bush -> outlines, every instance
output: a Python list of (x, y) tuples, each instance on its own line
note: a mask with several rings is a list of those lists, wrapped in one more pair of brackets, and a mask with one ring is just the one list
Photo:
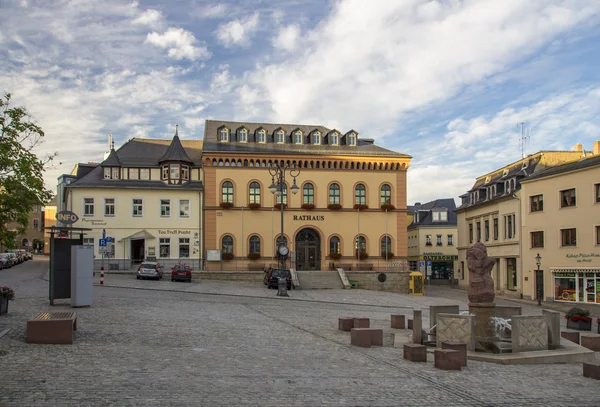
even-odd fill
[(338, 210), (342, 209), (342, 206), (339, 204), (328, 204), (327, 208), (331, 210)]
[(364, 204), (355, 204), (353, 208), (357, 210), (364, 210), (368, 209), (368, 205)]
[(233, 203), (229, 202), (221, 202), (220, 205), (221, 208), (226, 209), (232, 208), (234, 206)]
[(249, 209), (256, 210), (254, 209), (258, 209), (262, 206), (258, 203), (251, 203), (248, 205)]
[(313, 204), (302, 204), (301, 208), (307, 210), (313, 210), (315, 207), (315, 205)]
[(381, 206), (381, 210), (384, 211), (388, 210), (389, 211), (395, 209), (395, 206), (391, 204), (384, 204), (382, 205)]
[(234, 257), (233, 253), (227, 252), (226, 252), (222, 254), (222, 260), (227, 261), (232, 260)]
[(335, 252), (330, 252), (328, 256), (329, 256), (330, 259), (335, 260), (339, 260), (341, 257), (341, 253)]
[[(274, 205), (274, 208), (278, 210), (281, 210), (282, 204), (280, 203), (278, 203)], [(283, 204), (283, 207), (284, 209), (287, 208), (287, 204)]]
[(580, 308), (574, 307), (570, 309), (569, 309), (565, 315), (564, 317), (573, 321), (583, 320), (584, 321), (591, 321), (592, 318), (589, 316), (590, 314), (589, 310), (587, 310)]
[(249, 253), (248, 256), (249, 259), (252, 260), (257, 260), (261, 258), (261, 257), (260, 253)]
[(8, 300), (14, 300), (14, 296), (15, 296), (14, 292), (10, 287), (4, 286), (0, 286), (0, 297), (8, 297)]

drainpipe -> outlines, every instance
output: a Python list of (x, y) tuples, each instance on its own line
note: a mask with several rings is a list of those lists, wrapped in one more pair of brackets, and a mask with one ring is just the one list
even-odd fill
[(199, 250), (199, 271), (202, 271), (204, 269), (203, 264), (204, 242), (203, 238), (204, 234), (203, 226), (204, 218), (203, 216), (204, 212), (204, 196), (203, 192), (199, 192)]

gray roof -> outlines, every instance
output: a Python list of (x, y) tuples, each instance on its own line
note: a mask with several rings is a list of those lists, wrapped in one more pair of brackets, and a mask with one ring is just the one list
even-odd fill
[(116, 152), (112, 147), (109, 154), (109, 156), (102, 162), (101, 166), (120, 167), (121, 163)]
[(522, 180), (524, 182), (537, 179), (565, 173), (582, 169), (600, 166), (600, 158), (599, 154), (594, 156), (584, 158), (578, 161), (572, 162), (565, 164), (552, 167), (545, 168), (545, 169), (532, 175), (526, 179)]
[(191, 181), (181, 185), (168, 185), (159, 180), (107, 180), (103, 178), (103, 170), (101, 166), (97, 166), (96, 168), (82, 177), (72, 182), (69, 186), (71, 188), (108, 188), (112, 189), (119, 188), (129, 189), (176, 190), (202, 190), (203, 186), (201, 181)]
[(175, 134), (171, 143), (164, 154), (158, 161), (160, 163), (168, 161), (176, 161), (183, 162), (192, 163), (192, 161), (189, 157), (184, 149), (178, 136), (178, 130), (176, 126)]
[[(161, 160), (165, 155), (174, 141), (166, 139), (155, 139), (133, 138), (117, 150), (118, 157), (123, 167), (158, 167)], [(193, 166), (200, 167), (202, 163), (202, 148), (203, 142), (200, 140), (180, 140), (181, 147), (184, 149), (185, 157), (181, 161), (191, 162)]]
[[(453, 198), (445, 198), (443, 199), (437, 199), (421, 205), (416, 205), (412, 206), (413, 209), (411, 213), (419, 212), (419, 218), (416, 223), (414, 217), (412, 222), (408, 227), (408, 229), (415, 229), (422, 226), (457, 226), (457, 216), (455, 212), (456, 206), (455, 202)], [(447, 214), (447, 221), (433, 221), (432, 212), (435, 209), (448, 209)]]
[[(365, 138), (361, 139), (356, 131), (352, 130), (345, 132), (334, 129), (330, 129), (323, 126), (313, 125), (281, 124), (221, 121), (213, 120), (207, 120), (205, 125), (204, 144), (203, 148), (205, 152), (220, 152), (264, 154), (282, 153), (287, 154), (336, 155), (369, 156), (381, 156), (411, 158), (410, 155), (392, 151), (381, 147), (374, 144), (372, 139)], [(224, 127), (230, 130), (230, 142), (222, 143), (218, 141), (219, 130)], [(315, 131), (319, 131), (323, 137), (321, 146), (310, 144), (310, 135)], [(328, 145), (328, 136), (334, 131), (339, 133), (339, 146)], [(274, 143), (274, 133), (282, 129), (285, 133), (285, 144)], [(292, 144), (292, 133), (298, 130), (303, 133), (303, 144)], [(237, 141), (238, 130), (245, 128), (248, 132), (248, 141), (243, 143)], [(256, 143), (256, 134), (259, 129), (264, 129), (267, 135), (265, 143)], [(355, 133), (357, 137), (357, 146), (347, 145), (349, 133)]]

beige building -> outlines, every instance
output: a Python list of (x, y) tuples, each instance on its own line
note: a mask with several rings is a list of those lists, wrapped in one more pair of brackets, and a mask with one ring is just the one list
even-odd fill
[(523, 274), (523, 245), (522, 218), (528, 214), (523, 212), (523, 201), (527, 199), (523, 194), (521, 182), (547, 169), (582, 158), (584, 154), (580, 146), (574, 151), (541, 151), (477, 178), (472, 188), (465, 194), (461, 196), (462, 204), (457, 210), (458, 242), (458, 260), (455, 270), (461, 287), (467, 288), (469, 283), (469, 273), (466, 260), (466, 250), (476, 242), (481, 242), (486, 245), (489, 256), (496, 258), (496, 264), (492, 271), (496, 294), (518, 298), (524, 294), (525, 277), (529, 280), (529, 275)]
[(536, 275), (536, 255), (541, 255), (540, 269), (543, 273), (543, 283), (540, 287), (543, 300), (571, 302), (600, 303), (600, 141), (594, 142), (593, 155), (574, 162), (546, 169), (522, 181), (521, 211), (524, 215), (522, 227), (522, 269), (524, 270), (522, 290), (524, 298), (537, 298)]
[[(55, 196), (44, 208), (44, 228), (49, 228), (56, 225), (56, 219), (57, 207), (56, 202), (57, 198)], [(44, 244), (42, 254), (49, 254), (50, 247), (49, 240), (49, 233), (44, 232)]]
[[(41, 205), (34, 205), (32, 210), (28, 215), (28, 224), (24, 231), (16, 236), (15, 241), (15, 249), (24, 249), (29, 251), (42, 250), (44, 243), (44, 234), (43, 230), (44, 226), (44, 207)], [(8, 223), (8, 229), (14, 231), (18, 230), (20, 226), (15, 223)]]
[(421, 271), (427, 278), (431, 284), (451, 284), (456, 277), (454, 275), (455, 263), (458, 259), (458, 254), (456, 246), (457, 230), (457, 217), (454, 211), (456, 207), (454, 199), (440, 199), (423, 204), (418, 203), (409, 207), (409, 211), (412, 215), (412, 221), (408, 227), (408, 258), (411, 271)]

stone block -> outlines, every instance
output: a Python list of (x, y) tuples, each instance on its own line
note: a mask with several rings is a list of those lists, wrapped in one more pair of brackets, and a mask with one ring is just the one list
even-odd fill
[(371, 344), (371, 335), (369, 332), (365, 332), (365, 328), (351, 328), (351, 345), (362, 347), (370, 348)]
[(427, 362), (427, 350), (424, 345), (411, 343), (408, 343), (403, 345), (403, 358), (413, 362)]
[(548, 349), (548, 328), (544, 316), (522, 316), (513, 316), (511, 320), (512, 331), (511, 340), (513, 353), (523, 352), (527, 351), (546, 350)]
[(434, 364), (436, 368), (444, 370), (461, 370), (460, 356), (460, 352), (456, 350), (448, 349), (434, 349)]
[(586, 377), (598, 380), (600, 380), (600, 360), (590, 360), (592, 361), (584, 362), (583, 365), (583, 376)]
[(561, 337), (574, 343), (579, 344), (580, 342), (580, 332), (574, 331), (561, 331)]
[(391, 328), (400, 329), (405, 329), (405, 315), (391, 315)]
[(338, 329), (342, 331), (348, 332), (352, 331), (351, 330), (354, 326), (354, 318), (339, 318), (338, 321)]
[(370, 322), (369, 318), (354, 318), (353, 321), (353, 328), (369, 328), (370, 326)]
[(451, 341), (443, 341), (442, 344), (442, 349), (448, 349), (455, 350), (459, 352), (459, 356), (458, 356), (461, 366), (467, 366), (467, 344), (463, 342)]
[(522, 315), (522, 311), (521, 307), (517, 306), (504, 306), (496, 305), (495, 310), (495, 316), (505, 319), (510, 319), (515, 315)]
[(580, 335), (580, 345), (588, 349), (595, 351), (600, 351), (600, 335), (594, 334), (583, 334), (585, 335)]
[(560, 325), (561, 317), (560, 312), (545, 309), (541, 312), (545, 319), (548, 329), (548, 344), (551, 349), (555, 349), (559, 347), (561, 338), (560, 331)]
[(420, 310), (414, 310), (413, 313), (413, 343), (420, 344), (422, 344), (423, 340), (422, 323), (422, 311)]
[(434, 305), (430, 307), (430, 317), (429, 324), (431, 328), (437, 324), (437, 315), (441, 313), (448, 314), (459, 314), (459, 305)]
[(475, 327), (475, 320), (473, 315), (468, 315), (438, 314), (437, 317), (436, 340), (438, 349), (442, 347), (442, 343), (446, 341), (453, 341), (466, 343), (468, 351), (475, 351), (475, 339), (474, 335)]
[(412, 331), (413, 327), (413, 319), (409, 318), (407, 320), (407, 329), (411, 329)]

